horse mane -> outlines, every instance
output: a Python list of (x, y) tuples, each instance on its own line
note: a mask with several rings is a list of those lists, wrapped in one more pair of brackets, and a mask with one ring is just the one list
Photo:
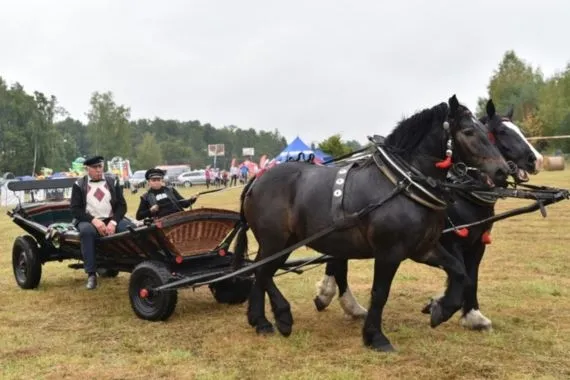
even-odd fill
[(385, 141), (386, 145), (395, 148), (405, 154), (412, 153), (430, 132), (435, 125), (441, 128), (443, 123), (447, 117), (449, 109), (447, 103), (443, 102), (433, 107), (420, 111), (408, 118), (401, 120), (392, 132), (387, 136)]

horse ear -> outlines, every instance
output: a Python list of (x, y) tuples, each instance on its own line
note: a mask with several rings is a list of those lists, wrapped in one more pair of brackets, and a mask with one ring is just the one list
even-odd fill
[(514, 107), (515, 106), (511, 105), (508, 110), (505, 116), (510, 120), (512, 120), (512, 119), (514, 112)]
[(459, 103), (455, 94), (450, 98), (449, 99), (450, 112), (452, 115), (454, 114), (458, 111), (459, 107)]
[(495, 106), (492, 100), (493, 99), (489, 99), (486, 106), (486, 110), (488, 118), (491, 119), (493, 118), (496, 112)]

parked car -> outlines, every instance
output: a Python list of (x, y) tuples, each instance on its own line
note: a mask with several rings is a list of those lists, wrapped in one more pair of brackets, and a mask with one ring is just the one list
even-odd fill
[(146, 170), (138, 170), (133, 173), (133, 174), (129, 179), (129, 183), (131, 188), (134, 189), (140, 188), (146, 186), (146, 182), (145, 176)]
[(194, 185), (202, 185), (206, 184), (206, 178), (204, 170), (197, 170), (195, 171), (185, 172), (179, 175), (174, 182), (177, 185), (182, 185), (185, 187), (190, 187)]
[(187, 165), (165, 165), (161, 166), (156, 167), (165, 171), (164, 182), (168, 185), (175, 185), (178, 176), (183, 173), (191, 171), (191, 167)]

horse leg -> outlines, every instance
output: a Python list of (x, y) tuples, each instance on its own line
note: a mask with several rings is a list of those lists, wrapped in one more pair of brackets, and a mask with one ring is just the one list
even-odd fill
[(341, 306), (344, 311), (346, 317), (356, 319), (362, 318), (366, 317), (367, 309), (360, 305), (352, 293), (348, 285), (347, 277), (348, 267), (348, 259), (335, 259), (332, 261), (327, 262), (325, 274), (323, 278), (317, 285), (317, 295), (314, 300), (317, 310), (322, 311), (329, 305), (336, 292), (335, 285), (337, 285), (339, 290), (339, 301)]
[(429, 265), (443, 268), (448, 277), (448, 285), (443, 297), (432, 301), (430, 306), (431, 322), (431, 327), (436, 327), (440, 324), (448, 320), (454, 313), (460, 309), (463, 303), (463, 295), (464, 289), (470, 282), (466, 272), (461, 252), (455, 244), (451, 250), (455, 256), (450, 253), (438, 242), (435, 249), (425, 262)]
[[(267, 283), (267, 292), (272, 310), (275, 318), (275, 322), (278, 330), (283, 336), (288, 337), (292, 331), (293, 319), (290, 304), (278, 288), (273, 279), (275, 272), (286, 262), (288, 255), (287, 255), (265, 265), (262, 269), (262, 271), (266, 272), (269, 279)], [(286, 246), (292, 246), (296, 241), (291, 238), (287, 241)]]
[[(258, 334), (270, 334), (274, 332), (273, 326), (267, 319), (265, 315), (265, 294), (268, 284), (271, 279), (263, 269), (263, 265), (255, 271), (255, 280), (249, 296), (247, 313), (248, 323), (253, 327), (255, 327)], [(263, 252), (260, 248), (255, 261), (261, 260), (263, 257)]]
[(335, 277), (338, 271), (338, 262), (342, 259), (334, 259), (326, 263), (325, 274), (322, 279), (322, 280), (317, 283), (317, 294), (313, 300), (316, 307), (318, 311), (322, 311), (328, 307), (336, 294), (336, 282)]
[(460, 320), (460, 324), (467, 329), (476, 330), (492, 330), (492, 322), (480, 312), (477, 298), (478, 282), (478, 276), (479, 266), (483, 257), (485, 249), (485, 245), (480, 241), (475, 248), (469, 252), (466, 252), (464, 259), (468, 275), (471, 280), (471, 284), (465, 288), (464, 293), (463, 315)]
[(285, 298), (272, 279), (271, 279), (268, 286), (267, 291), (269, 297), (272, 310), (275, 318), (275, 322), (278, 330), (283, 336), (287, 337), (292, 333), (293, 317), (291, 311), (290, 303)]
[(389, 352), (396, 351), (382, 331), (382, 318), (383, 310), (388, 299), (389, 294), (392, 282), (400, 263), (390, 262), (375, 259), (374, 268), (374, 277), (370, 305), (363, 329), (363, 340), (365, 345), (379, 351)]
[(348, 285), (347, 277), (348, 267), (348, 259), (338, 260), (335, 276), (335, 279), (339, 289), (339, 301), (342, 308), (344, 311), (346, 317), (356, 319), (365, 318), (367, 314), (367, 309), (360, 305), (352, 293)]

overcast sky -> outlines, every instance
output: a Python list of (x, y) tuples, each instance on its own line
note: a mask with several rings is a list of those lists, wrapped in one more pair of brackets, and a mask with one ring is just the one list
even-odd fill
[(241, 128), (264, 130), (278, 129), (289, 141), (297, 135), (309, 143), (339, 132), (345, 138), (364, 142), (369, 133), (387, 134), (401, 117), (446, 100), (453, 94), (474, 111), (478, 96), (485, 96), (489, 79), (506, 50), (510, 49), (548, 75), (563, 69), (570, 60), (570, 1), (480, 1), (437, 1), (354, 1), (189, 0), (35, 0), (4, 1), (0, 2), (0, 75), (10, 83), (18, 81), (30, 92), (38, 90), (55, 95), (74, 118), (85, 120), (90, 94), (94, 91), (113, 91), (117, 102), (131, 108), (132, 118), (168, 118), (209, 122), (217, 127), (233, 124)]

